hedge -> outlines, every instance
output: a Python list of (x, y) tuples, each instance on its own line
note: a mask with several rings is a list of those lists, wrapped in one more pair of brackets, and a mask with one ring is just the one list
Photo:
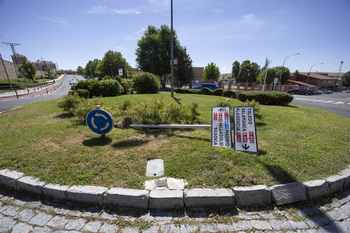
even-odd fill
[(244, 102), (248, 100), (249, 101), (255, 100), (261, 104), (266, 105), (288, 105), (293, 100), (293, 96), (287, 93), (272, 91), (274, 92), (253, 91), (255, 92), (239, 92), (238, 97), (237, 97), (240, 101)]
[(117, 96), (124, 92), (124, 89), (117, 80), (104, 80), (100, 81), (92, 79), (88, 80), (82, 80), (77, 83), (74, 87), (74, 90), (83, 89), (89, 91), (89, 97), (98, 96), (108, 97), (113, 96)]

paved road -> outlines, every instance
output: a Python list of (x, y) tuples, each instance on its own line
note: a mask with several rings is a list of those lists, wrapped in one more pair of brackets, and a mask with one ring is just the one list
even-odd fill
[(310, 202), (281, 207), (275, 206), (270, 206), (257, 209), (242, 209), (234, 208), (229, 210), (199, 209), (191, 209), (171, 211), (149, 211), (133, 210), (122, 208), (104, 209), (88, 206), (44, 200), (17, 194), (8, 193), (0, 188), (0, 232), (24, 233), (29, 232), (54, 232), (58, 233), (69, 232), (124, 232), (130, 233), (145, 232), (149, 233), (166, 232), (288, 232), (312, 233), (331, 232), (350, 232), (350, 190), (319, 202)]
[(293, 100), (292, 103), (295, 104), (311, 107), (331, 112), (350, 118), (350, 93), (333, 93), (333, 94), (311, 95), (312, 96), (299, 95), (295, 95)]
[[(6, 97), (0, 95), (0, 112), (2, 112), (17, 107), (28, 104), (47, 100), (58, 99), (68, 94), (68, 92), (70, 89), (69, 81), (73, 79), (74, 79), (74, 75), (66, 75), (60, 79), (56, 82), (55, 87), (55, 89), (53, 85), (49, 88), (48, 89), (49, 94), (47, 94), (46, 88), (34, 93), (31, 93), (19, 96), (18, 100), (15, 95), (10, 96)], [(81, 80), (85, 79), (81, 76), (77, 75), (75, 77), (76, 79)]]

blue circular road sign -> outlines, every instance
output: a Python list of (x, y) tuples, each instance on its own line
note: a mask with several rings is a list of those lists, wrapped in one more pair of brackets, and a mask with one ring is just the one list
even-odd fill
[(112, 117), (107, 111), (99, 109), (95, 109), (88, 113), (86, 120), (88, 127), (94, 132), (98, 134), (106, 134), (112, 130), (114, 125), (114, 122)]

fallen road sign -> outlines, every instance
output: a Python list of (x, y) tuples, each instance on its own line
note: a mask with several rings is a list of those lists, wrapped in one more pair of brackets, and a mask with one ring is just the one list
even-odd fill
[(232, 147), (232, 136), (231, 121), (230, 108), (228, 107), (213, 107), (212, 110), (211, 132), (211, 140), (212, 146), (217, 147), (233, 148)]
[(258, 151), (258, 147), (256, 130), (255, 115), (253, 107), (233, 107), (234, 115), (234, 149), (238, 151), (257, 153)]

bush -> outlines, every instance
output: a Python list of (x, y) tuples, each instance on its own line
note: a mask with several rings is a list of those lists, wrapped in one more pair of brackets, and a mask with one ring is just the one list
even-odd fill
[(218, 96), (223, 96), (223, 89), (221, 88), (217, 89), (216, 88), (213, 92), (212, 90), (212, 94)]
[(61, 101), (58, 102), (58, 107), (63, 109), (63, 111), (68, 112), (74, 113), (73, 112), (73, 110), (77, 107), (79, 103), (84, 101), (84, 98), (80, 97), (77, 93), (72, 93), (74, 94), (69, 94), (69, 95), (64, 97)]
[(100, 96), (101, 95), (104, 97), (109, 97), (121, 95), (121, 94), (124, 90), (124, 89), (119, 83), (117, 80), (102, 80), (100, 83), (100, 88), (101, 92)]
[(152, 74), (147, 72), (142, 72), (144, 73), (134, 76), (132, 85), (134, 90), (139, 94), (145, 94), (150, 93), (148, 94), (154, 93), (158, 93), (160, 89), (160, 85), (159, 81), (156, 77), (156, 76)]
[(124, 89), (124, 91), (120, 94), (127, 94), (131, 93), (132, 80), (130, 79), (121, 79), (120, 81), (118, 80), (120, 84), (121, 84)]
[(279, 92), (266, 92), (259, 91), (255, 92), (240, 92), (238, 96), (238, 99), (243, 102), (255, 100), (261, 104), (266, 105), (287, 105), (293, 100), (293, 96), (287, 93)]
[(97, 105), (100, 105), (102, 109), (108, 111), (110, 110), (105, 108), (107, 107), (102, 107), (103, 103), (101, 99), (99, 98), (95, 98), (91, 100), (86, 100), (84, 99), (78, 104), (76, 106), (72, 111), (73, 114), (78, 117), (81, 122), (85, 124), (86, 124), (86, 117), (89, 112), (96, 108)]
[(212, 91), (208, 88), (204, 88), (200, 89), (200, 92), (198, 93), (208, 95), (212, 95)]
[(117, 80), (106, 79), (106, 80), (99, 81), (94, 79), (89, 79), (91, 80), (82, 80), (77, 83), (74, 87), (74, 90), (83, 89), (88, 90), (90, 94), (90, 97), (97, 96), (109, 97), (110, 96), (117, 96), (121, 94), (124, 90), (124, 89), (119, 83)]
[(78, 93), (76, 94), (81, 97), (86, 99), (90, 97), (90, 92), (88, 90), (84, 89), (78, 89), (74, 92)]
[(108, 76), (110, 75), (105, 75), (103, 79), (101, 80), (112, 80), (112, 77)]

